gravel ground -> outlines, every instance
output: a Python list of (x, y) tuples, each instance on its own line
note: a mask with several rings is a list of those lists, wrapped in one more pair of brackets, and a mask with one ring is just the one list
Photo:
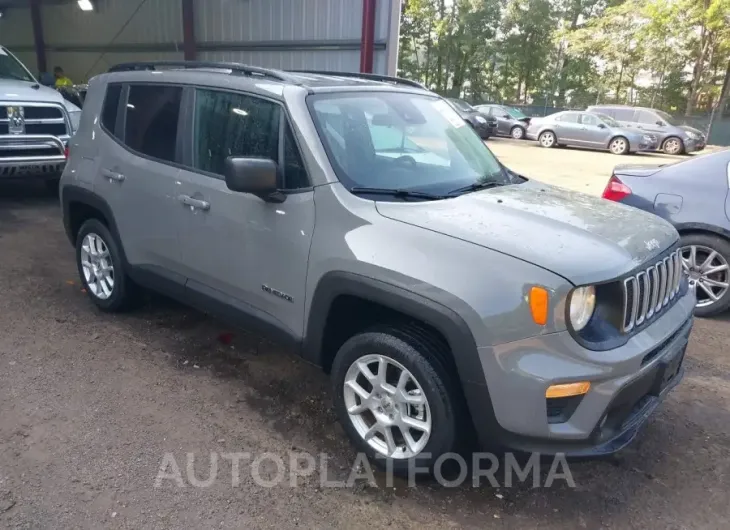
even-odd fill
[[(0, 527), (5, 528), (444, 528), (453, 527), (508, 528), (729, 528), (730, 508), (730, 318), (697, 321), (688, 354), (687, 375), (632, 446), (612, 459), (570, 464), (575, 489), (558, 480), (552, 488), (532, 488), (531, 482), (510, 487), (444, 488), (424, 479), (415, 489), (400, 481), (388, 488), (379, 474), (376, 487), (361, 483), (352, 488), (321, 488), (321, 471), (300, 480), (297, 488), (287, 482), (271, 488), (260, 487), (242, 462), (239, 485), (232, 486), (231, 462), (221, 461), (217, 478), (210, 487), (194, 487), (186, 477), (186, 453), (193, 453), (198, 460), (192, 467), (200, 481), (207, 476), (211, 453), (279, 454), (288, 465), (290, 452), (327, 453), (329, 476), (345, 479), (355, 456), (332, 412), (326, 375), (255, 336), (233, 329), (165, 300), (153, 298), (141, 310), (120, 317), (97, 312), (80, 289), (71, 249), (63, 233), (58, 204), (39, 187), (0, 185)], [(171, 454), (182, 471), (183, 488), (170, 479), (154, 484), (166, 454)], [(272, 467), (263, 466), (261, 476), (271, 477)]]

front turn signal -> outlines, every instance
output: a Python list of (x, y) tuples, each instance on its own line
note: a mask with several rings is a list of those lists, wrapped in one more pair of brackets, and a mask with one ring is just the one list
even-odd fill
[(529, 295), (529, 303), (532, 317), (535, 323), (541, 326), (547, 325), (548, 316), (549, 298), (548, 291), (541, 287), (531, 287)]
[(552, 385), (546, 389), (546, 398), (560, 398), (584, 395), (589, 391), (591, 385), (590, 382), (585, 381), (581, 382), (562, 384)]

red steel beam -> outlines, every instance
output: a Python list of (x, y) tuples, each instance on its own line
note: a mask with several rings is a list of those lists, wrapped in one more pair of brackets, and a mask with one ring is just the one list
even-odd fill
[(30, 10), (34, 39), (35, 50), (37, 58), (37, 63), (38, 71), (42, 73), (48, 72), (47, 65), (46, 51), (41, 14), (40, 0), (30, 0)]
[(196, 59), (197, 55), (197, 47), (194, 28), (194, 0), (182, 0), (183, 37), (183, 41), (184, 59), (192, 61)]
[(375, 26), (376, 4), (376, 0), (363, 0), (363, 9), (362, 30), (361, 45), (360, 68), (360, 73), (373, 73), (374, 42)]

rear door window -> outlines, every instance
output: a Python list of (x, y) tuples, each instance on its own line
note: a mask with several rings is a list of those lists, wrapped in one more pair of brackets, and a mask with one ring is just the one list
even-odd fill
[(169, 162), (174, 162), (176, 158), (176, 148), (180, 108), (183, 88), (179, 86), (161, 85), (140, 85), (130, 84), (126, 107), (126, 118), (124, 136), (124, 142), (130, 149), (153, 158)]
[(567, 112), (562, 114), (556, 119), (562, 123), (578, 123), (579, 119), (579, 114), (575, 112)]
[(122, 86), (121, 84), (110, 84), (107, 88), (102, 110), (101, 123), (104, 128), (111, 134), (116, 136), (117, 131), (116, 130), (120, 98), (121, 98)]
[(635, 110), (631, 108), (618, 108), (613, 110), (613, 116), (617, 121), (631, 122), (635, 121), (634, 118)]

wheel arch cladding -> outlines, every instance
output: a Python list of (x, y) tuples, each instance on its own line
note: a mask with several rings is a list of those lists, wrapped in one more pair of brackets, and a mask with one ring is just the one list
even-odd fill
[(675, 227), (681, 236), (691, 235), (692, 234), (718, 236), (730, 241), (730, 231), (719, 226), (702, 223), (684, 223), (675, 225)]
[(84, 221), (90, 218), (97, 218), (109, 229), (111, 236), (115, 238), (121, 254), (120, 258), (126, 266), (127, 261), (123, 243), (117, 228), (115, 217), (109, 204), (101, 197), (88, 189), (76, 186), (64, 186), (61, 191), (61, 198), (64, 227), (71, 244), (76, 246), (76, 236)]
[(367, 309), (381, 310), (386, 314), (370, 315), (354, 332), (360, 331), (377, 323), (386, 323), (400, 319), (404, 321), (417, 321), (438, 333), (448, 346), (460, 379), (476, 383), (486, 384), (475, 341), (466, 322), (452, 309), (403, 288), (371, 278), (348, 272), (329, 272), (321, 278), (313, 296), (302, 350), (302, 354), (305, 359), (328, 370), (335, 352), (327, 348), (328, 333), (338, 333), (330, 324), (337, 321), (337, 315), (358, 304)]

